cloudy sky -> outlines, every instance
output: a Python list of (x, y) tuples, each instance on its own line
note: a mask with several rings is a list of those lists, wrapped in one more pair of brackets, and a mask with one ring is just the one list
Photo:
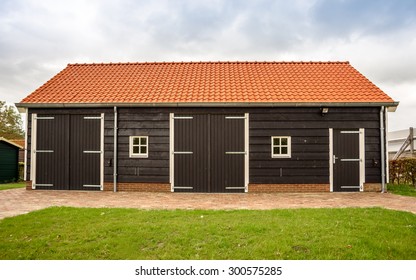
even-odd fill
[(416, 0), (252, 0), (201, 0), (139, 0), (73, 0), (69, 1), (53, 0), (0, 0), (0, 99), (11, 103), (18, 102), (70, 63), (99, 62), (188, 61), (237, 61), (349, 61), (356, 68), (400, 104), (396, 112), (389, 115), (390, 130), (403, 129), (416, 125)]

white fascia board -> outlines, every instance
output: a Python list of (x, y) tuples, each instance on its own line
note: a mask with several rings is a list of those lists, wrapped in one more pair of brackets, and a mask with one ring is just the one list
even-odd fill
[(113, 106), (122, 107), (379, 107), (383, 106), (388, 107), (390, 111), (395, 111), (395, 109), (398, 105), (398, 102), (176, 102), (154, 103), (113, 103), (108, 103), (15, 103), (16, 107), (24, 112), (24, 108), (90, 108), (115, 107)]

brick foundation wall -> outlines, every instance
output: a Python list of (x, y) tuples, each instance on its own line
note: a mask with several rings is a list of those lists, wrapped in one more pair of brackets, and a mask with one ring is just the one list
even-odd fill
[[(123, 191), (130, 192), (128, 191), (145, 192), (171, 192), (171, 187), (169, 183), (123, 183), (119, 182), (118, 184), (117, 182), (117, 191)], [(105, 182), (104, 185), (104, 191), (113, 191), (114, 187), (113, 182)]]
[(382, 188), (381, 183), (364, 183), (364, 192), (381, 192)]
[(32, 190), (32, 181), (27, 181), (25, 182), (26, 184), (26, 190)]
[[(330, 188), (329, 184), (249, 184), (248, 191), (250, 193), (262, 193), (285, 192), (304, 192), (329, 192)], [(117, 183), (117, 191), (121, 191), (152, 192), (171, 192), (171, 187), (169, 183)], [(381, 183), (364, 183), (364, 192), (381, 192)], [(104, 191), (113, 191), (113, 182), (104, 182)], [(26, 190), (32, 190), (32, 181), (26, 181)]]
[(259, 193), (286, 192), (329, 192), (330, 190), (330, 185), (328, 184), (249, 184), (248, 188), (248, 192), (251, 193)]
[(104, 185), (103, 190), (106, 191), (113, 191), (114, 186), (113, 183), (114, 182), (104, 182)]

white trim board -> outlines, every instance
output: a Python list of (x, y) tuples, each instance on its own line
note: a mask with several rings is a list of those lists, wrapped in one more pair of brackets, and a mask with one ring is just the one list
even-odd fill
[(329, 128), (329, 176), (330, 188), (330, 192), (333, 192), (333, 128)]
[(30, 178), (32, 182), (32, 189), (36, 189), (36, 154), (35, 152), (37, 147), (36, 143), (37, 133), (37, 114), (33, 113), (35, 114), (32, 114), (31, 123), (31, 167)]
[(100, 190), (103, 191), (104, 189), (104, 148), (104, 127), (105, 129), (104, 122), (105, 114), (103, 113), (101, 113), (100, 128), (101, 129), (100, 134), (101, 139), (100, 140), (101, 147), (100, 149), (101, 153), (100, 158)]
[(24, 155), (24, 181), (27, 181), (27, 165), (28, 161), (27, 157), (28, 137), (28, 123), (29, 121), (28, 108), (26, 108), (25, 113), (26, 116), (25, 121), (25, 138)]
[(249, 178), (249, 113), (245, 113), (244, 118), (244, 127), (245, 147), (245, 155), (244, 168), (245, 188), (245, 192), (248, 192)]
[(170, 138), (169, 145), (169, 159), (170, 165), (169, 163), (170, 170), (169, 168), (170, 176), (171, 192), (174, 192), (174, 154), (173, 156), (174, 150), (174, 113), (170, 113), (169, 116), (169, 140)]
[(360, 190), (361, 192), (364, 191), (365, 175), (365, 130), (364, 128), (360, 128), (359, 131), (359, 149), (360, 165), (359, 163), (360, 169)]

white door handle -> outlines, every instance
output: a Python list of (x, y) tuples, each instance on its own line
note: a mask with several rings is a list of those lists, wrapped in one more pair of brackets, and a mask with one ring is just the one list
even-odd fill
[(334, 155), (333, 156), (333, 164), (335, 164), (337, 159), (339, 158)]

